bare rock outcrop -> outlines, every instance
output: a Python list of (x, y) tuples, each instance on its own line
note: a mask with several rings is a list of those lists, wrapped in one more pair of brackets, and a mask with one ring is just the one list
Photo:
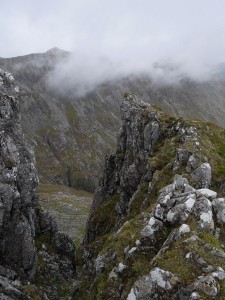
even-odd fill
[[(50, 214), (42, 210), (38, 204), (38, 198), (36, 187), (38, 183), (38, 179), (35, 164), (34, 157), (25, 141), (21, 127), (20, 120), (20, 107), (19, 88), (16, 84), (13, 77), (10, 73), (0, 70), (0, 276), (1, 274), (0, 287), (1, 299), (33, 299), (20, 290), (23, 286), (31, 282), (35, 283), (37, 274), (43, 275), (40, 269), (40, 263), (41, 255), (38, 250), (38, 245), (44, 236), (48, 236), (51, 247), (51, 252), (50, 259), (52, 263), (58, 260), (58, 264), (61, 264), (60, 268), (54, 272), (61, 276), (62, 282), (73, 278), (75, 274), (75, 261), (74, 257), (75, 249), (74, 245), (71, 239), (58, 231), (56, 222)], [(51, 264), (46, 263), (46, 269), (49, 269)], [(48, 285), (47, 278), (45, 284)]]
[[(222, 150), (224, 143), (224, 130), (212, 124), (206, 125), (198, 121), (185, 120), (181, 118), (175, 118), (160, 111), (129, 94), (127, 94), (121, 106), (122, 126), (118, 140), (116, 153), (106, 158), (103, 176), (95, 195), (87, 226), (84, 243), (83, 270), (83, 282), (92, 281), (89, 289), (80, 291), (81, 296), (88, 297), (93, 293), (103, 299), (121, 299), (125, 300), (152, 299), (180, 300), (207, 299), (223, 299), (225, 261), (224, 243), (225, 201), (219, 190), (220, 185), (225, 179), (223, 171), (224, 154)], [(123, 273), (118, 272), (118, 265), (125, 266)]]

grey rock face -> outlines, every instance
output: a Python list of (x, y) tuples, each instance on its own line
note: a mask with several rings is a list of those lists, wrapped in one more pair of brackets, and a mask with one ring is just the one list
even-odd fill
[(167, 271), (158, 268), (154, 268), (149, 274), (148, 276), (145, 276), (136, 281), (127, 298), (127, 300), (136, 300), (161, 299), (170, 299), (170, 294), (172, 291), (173, 293), (176, 288), (176, 286), (179, 282), (179, 278), (175, 275)]
[[(76, 155), (77, 166), (80, 171), (85, 170), (86, 174), (81, 180), (77, 179), (73, 184), (87, 186), (97, 182), (96, 178), (105, 153), (111, 153), (116, 140), (116, 135), (120, 127), (119, 110), (122, 94), (126, 91), (133, 91), (148, 101), (159, 105), (167, 112), (185, 117), (214, 121), (223, 126), (225, 109), (224, 103), (225, 91), (223, 83), (225, 78), (218, 76), (203, 84), (184, 79), (177, 85), (157, 85), (148, 76), (131, 76), (104, 83), (83, 97), (70, 96), (76, 91), (76, 83), (68, 86), (69, 93), (61, 94), (67, 82), (72, 83), (70, 75), (59, 74), (60, 68), (58, 64), (68, 64), (70, 53), (60, 50), (43, 53), (33, 54), (15, 58), (0, 59), (0, 66), (12, 72), (20, 83), (24, 97), (23, 104), (24, 117), (22, 118), (23, 124), (30, 142), (41, 147), (43, 152), (38, 155), (38, 166), (40, 177), (43, 180), (68, 184), (71, 179), (69, 175), (70, 170), (62, 166), (57, 174), (52, 173), (49, 166), (43, 171), (41, 166), (46, 160), (59, 165), (67, 162), (62, 156), (58, 156), (61, 150), (70, 147)], [(89, 167), (86, 162), (90, 153), (90, 147), (93, 140), (101, 144), (104, 151), (96, 147), (97, 151), (91, 152), (95, 157), (94, 167)], [(50, 77), (55, 67), (60, 78), (52, 90), (46, 85), (46, 77)], [(71, 123), (67, 115), (68, 107), (74, 109), (75, 116)], [(85, 134), (81, 136), (86, 139), (84, 146), (76, 137), (80, 129)], [(73, 125), (76, 121), (81, 128), (77, 129)], [(44, 131), (50, 124), (51, 130)], [(194, 101), (197, 95), (198, 101)], [(53, 155), (57, 154), (58, 159)], [(108, 141), (114, 145), (109, 145)]]
[(160, 128), (159, 123), (158, 121), (153, 121), (152, 123), (145, 126), (144, 131), (144, 146), (145, 150), (151, 150), (151, 147), (155, 144), (159, 137), (160, 132)]
[(199, 167), (201, 163), (200, 162), (200, 158), (197, 154), (193, 153), (189, 158), (187, 162), (187, 166), (186, 168), (187, 172), (191, 173)]
[(216, 198), (218, 199), (214, 199), (212, 203), (215, 214), (216, 212), (217, 221), (220, 225), (224, 225), (225, 221), (225, 199), (223, 198)]
[(4, 277), (0, 276), (0, 288), (1, 290), (0, 295), (0, 299), (3, 300), (15, 300), (19, 299), (24, 300), (31, 300), (31, 297), (30, 297), (26, 295), (15, 287), (13, 284), (13, 282), (8, 279)]
[(153, 217), (151, 217), (148, 223), (141, 232), (141, 239), (142, 243), (146, 244), (149, 246), (155, 245), (157, 241), (157, 237), (159, 236), (162, 231), (163, 227), (163, 223), (159, 220)]
[(201, 197), (196, 202), (193, 210), (195, 215), (199, 218), (199, 221), (198, 221), (200, 228), (206, 231), (213, 231), (214, 227), (214, 222), (212, 214), (212, 204), (207, 198)]
[(193, 179), (197, 183), (197, 187), (200, 188), (209, 188), (209, 187), (211, 183), (211, 167), (209, 163), (204, 163), (196, 169), (191, 175)]
[(0, 154), (0, 255), (1, 259), (0, 264), (0, 290), (2, 299), (23, 299), (25, 300), (32, 299), (14, 287), (12, 279), (20, 279), (26, 282), (29, 280), (33, 281), (37, 272), (39, 272), (38, 259), (42, 255), (36, 251), (35, 239), (40, 237), (45, 233), (49, 236), (49, 240), (51, 244), (52, 250), (51, 254), (44, 252), (46, 269), (50, 270), (53, 265), (58, 266), (54, 274), (55, 278), (60, 278), (64, 281), (73, 278), (75, 274), (75, 262), (74, 257), (75, 247), (71, 239), (58, 231), (56, 222), (52, 216), (38, 206), (38, 199), (36, 189), (38, 182), (37, 173), (34, 164), (34, 159), (24, 139), (20, 124), (20, 100), (18, 95), (19, 89), (16, 85), (12, 75), (4, 71), (0, 70), (0, 145), (1, 149)]
[(0, 172), (0, 193), (1, 197), (0, 208), (0, 238), (1, 236), (0, 251), (1, 255), (4, 259), (5, 263), (21, 270), (27, 275), (32, 274), (36, 264), (36, 254), (34, 242), (35, 230), (34, 218), (35, 212), (34, 210), (37, 202), (36, 187), (38, 180), (33, 158), (28, 149), (25, 143), (20, 124), (18, 89), (11, 74), (0, 70), (0, 76), (2, 84), (0, 84), (0, 114), (1, 150), (0, 163), (1, 167)]
[[(184, 122), (166, 118), (163, 113), (156, 113), (150, 108), (130, 95), (124, 101), (122, 107), (123, 126), (118, 141), (118, 148), (115, 154), (107, 158), (103, 178), (95, 196), (94, 203), (87, 228), (86, 249), (84, 274), (93, 280), (93, 284), (90, 288), (90, 293), (97, 289), (102, 292), (103, 298), (124, 299), (134, 300), (141, 299), (168, 299), (174, 300), (201, 299), (201, 295), (207, 299), (219, 295), (219, 281), (225, 280), (224, 270), (217, 270), (218, 265), (224, 268), (224, 259), (225, 255), (222, 242), (224, 231), (219, 225), (224, 225), (224, 198), (217, 199), (217, 193), (209, 189), (211, 182), (211, 168), (206, 157), (202, 153), (198, 139), (203, 144), (200, 125), (196, 123), (196, 127), (188, 125)], [(121, 260), (125, 263), (127, 275), (123, 276), (118, 273), (118, 265)], [(102, 283), (98, 284), (102, 278), (107, 278), (107, 284), (102, 289)], [(107, 260), (109, 250), (113, 252), (115, 259)], [(146, 211), (141, 209), (144, 201), (148, 202)], [(211, 183), (216, 188), (215, 177)], [(212, 156), (209, 158), (213, 166)]]
[(218, 289), (216, 281), (212, 275), (207, 275), (209, 276), (201, 276), (194, 284), (194, 288), (199, 291), (201, 291), (207, 295), (210, 296), (215, 297), (218, 293), (219, 290)]
[[(132, 196), (137, 190), (141, 178), (150, 181), (153, 173), (147, 167), (147, 162), (149, 157), (152, 152), (153, 148), (160, 136), (160, 124), (156, 112), (152, 109), (150, 105), (130, 95), (126, 98), (125, 98), (121, 106), (122, 123), (122, 127), (118, 138), (118, 142), (116, 154), (106, 158), (103, 176), (100, 182), (100, 185), (95, 194), (92, 210), (93, 210), (102, 204), (107, 202), (111, 195), (118, 193), (120, 196), (116, 206), (116, 210), (115, 212), (117, 221), (114, 227), (119, 228), (123, 219), (128, 214), (130, 203), (132, 200)], [(95, 235), (92, 226), (90, 225), (87, 230), (87, 235), (86, 240), (89, 242), (93, 241)]]
[(17, 82), (19, 82), (22, 99), (21, 104), (23, 113), (22, 118), (22, 126), (27, 139), (32, 146), (35, 152), (39, 177), (41, 182), (49, 183), (62, 184), (93, 191), (97, 184), (98, 180), (98, 174), (102, 167), (102, 157), (111, 152), (116, 142), (116, 135), (120, 126), (118, 119), (120, 100), (114, 101), (112, 94), (105, 96), (106, 92), (104, 88), (101, 93), (96, 89), (91, 93), (84, 96), (79, 96), (76, 90), (78, 84), (74, 84), (72, 90), (63, 86), (72, 78), (65, 78), (55, 86), (52, 73), (58, 63), (64, 64), (70, 56), (68, 52), (60, 50), (7, 59), (0, 58), (0, 67), (8, 70), (13, 73)]
[(178, 149), (177, 150), (176, 157), (175, 161), (173, 165), (173, 169), (175, 170), (182, 166), (186, 166), (191, 154), (190, 151), (189, 151), (185, 149), (180, 148)]

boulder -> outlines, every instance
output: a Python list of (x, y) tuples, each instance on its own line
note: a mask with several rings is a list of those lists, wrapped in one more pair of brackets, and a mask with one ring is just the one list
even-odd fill
[(214, 199), (212, 202), (214, 212), (215, 212), (218, 224), (220, 224), (222, 227), (225, 223), (225, 199), (223, 198), (216, 198), (218, 199)]
[(176, 287), (179, 282), (179, 278), (175, 275), (167, 271), (163, 270), (159, 268), (155, 268), (148, 274), (150, 275), (144, 276), (142, 277), (135, 282), (129, 294), (128, 295), (127, 300), (141, 300), (158, 299), (167, 300), (174, 291)]
[(219, 289), (217, 285), (216, 281), (212, 275), (207, 275), (205, 276), (201, 276), (194, 282), (193, 287), (196, 290), (202, 292), (208, 296), (214, 297), (218, 295)]
[(203, 163), (192, 173), (191, 174), (192, 179), (196, 182), (196, 187), (199, 188), (209, 188), (209, 187), (211, 183), (211, 176), (212, 178), (211, 171), (211, 167), (209, 163)]

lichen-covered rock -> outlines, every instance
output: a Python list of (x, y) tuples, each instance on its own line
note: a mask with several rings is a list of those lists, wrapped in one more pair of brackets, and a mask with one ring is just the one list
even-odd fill
[(177, 295), (175, 295), (173, 300), (190, 300), (191, 298), (191, 294), (192, 294), (190, 289), (184, 288), (183, 287), (175, 294)]
[[(152, 299), (181, 300), (222, 298), (225, 276), (224, 227), (224, 198), (218, 198), (214, 188), (218, 188), (221, 183), (211, 178), (211, 163), (213, 167), (218, 167), (214, 154), (209, 159), (204, 155), (209, 153), (206, 142), (213, 136), (212, 150), (221, 146), (214, 145), (215, 136), (209, 131), (209, 139), (207, 135), (209, 128), (204, 129), (204, 135), (199, 135), (201, 125), (198, 121), (193, 122), (196, 126), (185, 125), (185, 121), (171, 117), (167, 120), (164, 113), (156, 113), (149, 107), (129, 96), (122, 105), (122, 112), (123, 124), (116, 154), (107, 158), (103, 179), (96, 194), (89, 220), (84, 244), (85, 250), (85, 265), (82, 272), (86, 276), (85, 285), (89, 281), (93, 282), (88, 291), (80, 291), (83, 297), (88, 297), (92, 292), (105, 299), (119, 299), (123, 300)], [(125, 263), (126, 269), (121, 275), (118, 271), (118, 266), (121, 260)], [(106, 259), (111, 250), (115, 255), (113, 260)], [(222, 136), (225, 132), (221, 128)], [(208, 189), (211, 184), (212, 190)]]
[(141, 232), (141, 237), (142, 241), (145, 240), (147, 240), (148, 245), (149, 243), (153, 245), (156, 243), (158, 235), (162, 232), (163, 228), (163, 223), (159, 220), (153, 217), (151, 217), (148, 223)]
[[(145, 180), (150, 181), (152, 176), (152, 171), (147, 166), (147, 162), (154, 146), (160, 137), (160, 124), (156, 112), (152, 110), (150, 105), (145, 103), (139, 99), (130, 95), (123, 102), (121, 106), (122, 125), (120, 134), (118, 140), (118, 145), (116, 154), (106, 158), (104, 173), (99, 187), (96, 191), (93, 202), (92, 211), (98, 207), (105, 204), (111, 200), (111, 195), (119, 193), (120, 195), (116, 205), (115, 204), (113, 214), (116, 215), (116, 222), (115, 227), (119, 229), (123, 219), (128, 213), (132, 199), (132, 195), (137, 191), (139, 183), (142, 177)], [(103, 230), (101, 223), (92, 225), (92, 221), (96, 219), (91, 213), (89, 220), (87, 229), (86, 242), (92, 242), (95, 238), (96, 232), (99, 236), (100, 231)]]
[(207, 197), (207, 198), (212, 200), (213, 199), (217, 197), (217, 192), (211, 190), (206, 188), (202, 189), (198, 189), (197, 192), (196, 190), (197, 196), (202, 196), (200, 195)]
[(179, 278), (175, 275), (167, 271), (158, 268), (154, 268), (149, 274), (148, 276), (145, 276), (136, 281), (133, 286), (127, 298), (127, 300), (136, 300), (161, 299), (165, 300), (171, 298), (169, 298), (172, 292), (173, 293), (176, 288), (178, 283), (179, 283)]
[(216, 198), (218, 199), (214, 199), (212, 203), (214, 211), (215, 211), (217, 219), (217, 221), (220, 225), (224, 225), (225, 223), (225, 199), (223, 198)]
[(194, 204), (194, 200), (195, 202), (194, 198), (193, 200), (190, 204), (182, 203), (175, 206), (168, 212), (167, 217), (167, 221), (172, 224), (180, 224), (186, 221), (186, 220), (189, 216), (191, 210)]
[(119, 275), (120, 276), (124, 276), (126, 272), (127, 266), (122, 263), (119, 263), (118, 266), (114, 267), (110, 273), (109, 274), (109, 280), (113, 279), (117, 279)]
[(177, 170), (179, 168), (183, 166), (186, 166), (190, 158), (191, 154), (191, 152), (185, 149), (180, 148), (178, 149), (177, 150), (176, 157), (174, 162), (173, 165), (173, 170)]
[(102, 255), (99, 255), (96, 259), (94, 265), (96, 275), (97, 274), (98, 274), (102, 273), (105, 268), (109, 262), (112, 262), (115, 258), (116, 254), (115, 253), (107, 252)]
[(0, 204), (0, 253), (5, 263), (17, 269), (19, 268), (21, 272), (30, 277), (34, 276), (36, 265), (36, 253), (34, 241), (35, 232), (34, 211), (37, 201), (36, 186), (38, 182), (36, 171), (34, 165), (34, 161), (24, 140), (20, 124), (18, 90), (13, 78), (8, 72), (0, 71), (2, 82), (0, 86), (0, 128), (1, 138), (0, 142), (1, 146), (0, 166), (0, 193), (1, 197)]
[(210, 296), (214, 297), (218, 295), (219, 289), (217, 285), (216, 281), (212, 275), (208, 275), (206, 276), (202, 276), (198, 278), (194, 284), (194, 289), (198, 291), (200, 291), (209, 296)]
[(201, 163), (200, 164), (201, 160), (200, 157), (195, 153), (193, 153), (189, 158), (187, 162), (186, 169), (188, 173), (191, 173), (199, 167)]
[(182, 224), (179, 229), (179, 235), (182, 236), (185, 234), (190, 232), (190, 228), (189, 225), (185, 224)]
[[(74, 256), (75, 248), (71, 239), (58, 231), (55, 219), (47, 212), (40, 208), (36, 189), (38, 182), (37, 172), (34, 163), (34, 157), (26, 143), (21, 129), (19, 108), (20, 109), (19, 89), (15, 83), (12, 75), (4, 71), (0, 70), (0, 179), (0, 278), (0, 287), (1, 299), (32, 299), (20, 290), (20, 287), (13, 287), (14, 282), (19, 282), (18, 279), (22, 280), (23, 284), (29, 284), (30, 281), (34, 282), (37, 274), (41, 275), (44, 283), (40, 288), (42, 296), (46, 298), (43, 286), (50, 285), (49, 275), (51, 269), (54, 269), (54, 275), (57, 280), (61, 278), (65, 285), (65, 279), (70, 280), (75, 276), (75, 260)], [(48, 247), (44, 246), (42, 258), (37, 248), (39, 247), (38, 240), (43, 240), (43, 235), (48, 236), (49, 242)], [(46, 273), (40, 272), (40, 259), (44, 262)], [(55, 292), (55, 298), (51, 298), (51, 291), (46, 292), (51, 299), (56, 299), (59, 295)], [(55, 268), (51, 266), (59, 266)]]
[(191, 175), (192, 179), (197, 183), (197, 188), (209, 188), (209, 187), (211, 184), (211, 167), (209, 163), (204, 163), (198, 167)]
[(199, 228), (205, 231), (211, 231), (211, 233), (214, 229), (214, 223), (212, 209), (212, 204), (208, 199), (203, 196), (203, 197), (200, 196), (196, 202), (194, 207), (193, 211), (196, 217), (199, 218), (198, 225), (199, 223)]

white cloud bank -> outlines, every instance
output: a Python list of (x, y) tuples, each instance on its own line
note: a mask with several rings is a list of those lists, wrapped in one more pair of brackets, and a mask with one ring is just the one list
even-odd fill
[[(47, 1), (21, 0), (8, 1), (0, 0), (0, 17), (1, 39), (0, 56), (7, 57), (21, 55), (36, 52), (43, 52), (55, 46), (67, 50), (73, 51), (72, 59), (66, 64), (57, 66), (54, 76), (55, 80), (62, 80), (63, 76), (72, 84), (76, 79), (78, 87), (80, 84), (84, 90), (92, 85), (98, 84), (102, 79), (110, 79), (121, 74), (153, 72), (156, 78), (161, 77), (171, 80), (185, 74), (195, 79), (206, 79), (214, 68), (225, 60), (225, 0), (123, 0), (119, 1), (107, 0), (51, 0)], [(167, 65), (166, 69), (161, 67)]]

